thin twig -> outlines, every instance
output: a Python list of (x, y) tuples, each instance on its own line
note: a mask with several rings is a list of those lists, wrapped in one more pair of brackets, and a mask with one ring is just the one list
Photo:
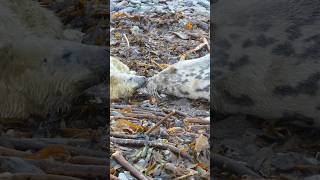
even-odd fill
[(148, 119), (161, 120), (161, 117), (153, 115), (154, 114), (138, 114), (130, 113), (120, 112), (123, 116), (137, 118), (144, 118)]
[(162, 66), (152, 59), (151, 60), (150, 59), (151, 63), (156, 65), (160, 70), (164, 70), (165, 68), (162, 67)]
[(110, 116), (110, 120), (116, 120), (121, 119), (134, 120), (139, 121), (140, 119), (132, 117), (118, 116)]
[(163, 122), (170, 118), (171, 116), (175, 114), (175, 111), (173, 111), (161, 120), (158, 122), (152, 127), (147, 131), (145, 132), (145, 136), (146, 135), (150, 134), (153, 130), (160, 126)]
[(206, 125), (210, 124), (210, 120), (209, 120), (202, 118), (185, 118), (184, 121), (186, 123), (193, 123), (206, 124)]
[(187, 51), (180, 56), (180, 60), (185, 60), (188, 55), (201, 49), (208, 44), (206, 43), (202, 43), (200, 44), (196, 47), (193, 49)]
[(204, 42), (207, 46), (208, 51), (210, 51), (210, 45), (208, 41), (205, 37), (202, 38), (203, 44)]
[(210, 125), (193, 125), (188, 128), (188, 129), (193, 131), (197, 131), (201, 129), (208, 129), (209, 130), (210, 129)]
[(110, 136), (116, 137), (119, 138), (136, 139), (138, 136), (136, 135), (130, 135), (121, 133), (111, 132), (110, 131)]
[(130, 44), (128, 39), (126, 35), (127, 34), (123, 34), (124, 37), (126, 41), (128, 47), (130, 47)]

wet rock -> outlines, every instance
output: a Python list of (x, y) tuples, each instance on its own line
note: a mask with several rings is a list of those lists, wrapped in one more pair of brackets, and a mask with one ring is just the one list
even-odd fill
[(140, 4), (142, 2), (139, 0), (130, 0), (130, 3), (135, 4)]
[(121, 10), (124, 12), (129, 13), (130, 13), (134, 12), (134, 8), (132, 7), (127, 7)]

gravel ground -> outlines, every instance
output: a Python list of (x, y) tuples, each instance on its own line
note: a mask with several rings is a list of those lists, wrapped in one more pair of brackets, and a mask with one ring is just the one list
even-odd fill
[(210, 13), (210, 1), (204, 0), (121, 0), (111, 0), (111, 11), (113, 12), (117, 12), (136, 13), (143, 14), (153, 12), (162, 13), (166, 13), (170, 12), (172, 13), (180, 11), (185, 13), (187, 15), (193, 16), (198, 15), (205, 16), (209, 17)]

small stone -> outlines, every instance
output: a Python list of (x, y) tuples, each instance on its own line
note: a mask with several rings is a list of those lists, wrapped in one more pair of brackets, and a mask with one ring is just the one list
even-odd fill
[(122, 117), (124, 116), (120, 113), (115, 111), (111, 111), (110, 115), (111, 113), (111, 116), (115, 116)]
[(129, 13), (135, 12), (133, 11), (136, 10), (132, 7), (127, 7), (121, 10), (124, 12)]
[(157, 6), (156, 8), (156, 12), (162, 13), (165, 12), (164, 8), (166, 7), (162, 6)]
[(129, 180), (127, 176), (125, 176), (127, 175), (123, 173), (119, 173), (118, 178), (122, 180)]
[(133, 35), (136, 35), (141, 34), (141, 30), (138, 26), (134, 26), (130, 29)]
[(149, 6), (141, 5), (140, 10), (140, 12), (146, 12), (150, 10), (152, 8)]
[(140, 4), (142, 2), (139, 0), (130, 0), (130, 3), (135, 4)]
[(184, 2), (184, 6), (190, 7), (193, 6), (193, 1), (188, 1), (190, 0)]
[(125, 1), (122, 1), (116, 4), (116, 7), (121, 8), (122, 7), (123, 8), (128, 5), (128, 2), (124, 0)]

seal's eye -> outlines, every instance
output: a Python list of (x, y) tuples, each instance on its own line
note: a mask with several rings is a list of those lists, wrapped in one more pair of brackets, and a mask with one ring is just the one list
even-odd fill
[(134, 79), (131, 77), (130, 76), (129, 81), (132, 81)]

